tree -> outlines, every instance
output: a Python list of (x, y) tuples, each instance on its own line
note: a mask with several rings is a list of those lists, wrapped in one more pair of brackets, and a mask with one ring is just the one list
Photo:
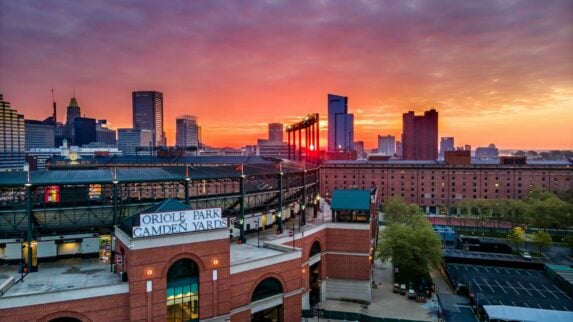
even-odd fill
[(384, 219), (388, 222), (394, 222), (405, 215), (408, 211), (408, 206), (400, 199), (395, 197), (391, 197), (385, 202), (383, 207), (384, 211)]
[(422, 211), (417, 205), (413, 204), (407, 205), (402, 199), (396, 198), (390, 198), (384, 205), (385, 220), (390, 223), (396, 222), (400, 222), (407, 223), (418, 220), (420, 216), (425, 220), (425, 216)]
[(419, 277), (428, 275), (430, 267), (439, 267), (442, 260), (442, 244), (439, 238), (433, 230), (431, 225), (420, 208), (415, 205), (407, 205), (401, 200), (394, 199), (389, 210), (387, 201), (385, 208), (386, 214), (390, 214), (391, 219), (381, 235), (380, 241), (378, 247), (377, 257), (384, 261), (391, 260), (395, 267), (399, 268), (401, 276), (406, 276), (414, 279)]
[(512, 199), (504, 201), (502, 206), (504, 215), (504, 220), (508, 221), (512, 224), (512, 228), (517, 225), (526, 224), (530, 222), (530, 206), (524, 202), (520, 200), (515, 200)]
[(521, 227), (517, 226), (510, 230), (508, 234), (507, 239), (511, 242), (516, 246), (517, 251), (519, 251), (519, 246), (524, 240), (525, 242), (525, 233), (523, 229)]
[(540, 230), (536, 232), (533, 236), (533, 241), (537, 244), (539, 249), (539, 253), (542, 253), (543, 248), (547, 247), (548, 246), (552, 243), (552, 239), (549, 233)]

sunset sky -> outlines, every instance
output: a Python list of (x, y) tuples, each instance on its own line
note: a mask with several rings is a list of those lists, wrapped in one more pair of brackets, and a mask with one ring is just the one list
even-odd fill
[(441, 1), (76, 1), (22, 1), (0, 0), (0, 91), (13, 107), (30, 119), (43, 119), (51, 113), (51, 87), (55, 92), (59, 120), (64, 121), (65, 109), (74, 90), (83, 115), (110, 121), (115, 128), (131, 127), (131, 91), (136, 90), (157, 90), (164, 93), (165, 126), (169, 145), (175, 142), (175, 117), (182, 114), (196, 115), (203, 130), (203, 142), (215, 146), (242, 146), (266, 137), (268, 122), (291, 123), (311, 112), (321, 113), (322, 147), (326, 146), (327, 93), (349, 96), (349, 112), (355, 114), (355, 140), (364, 140), (368, 149), (376, 146), (377, 135), (401, 135), (402, 113), (413, 110), (419, 113), (434, 107), (439, 111), (439, 136), (454, 136), (456, 145), (471, 144), (473, 148), (493, 143), (502, 148), (535, 149), (573, 149), (573, 1)]

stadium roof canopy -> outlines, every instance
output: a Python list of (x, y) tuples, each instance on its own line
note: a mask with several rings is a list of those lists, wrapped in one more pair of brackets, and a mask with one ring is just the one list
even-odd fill
[(573, 312), (548, 310), (544, 309), (540, 309), (520, 307), (497, 305), (484, 305), (483, 308), (491, 321), (495, 319), (502, 321), (536, 322), (568, 322), (573, 321)]
[(213, 165), (192, 167), (180, 166), (154, 167), (140, 167), (97, 169), (85, 169), (38, 171), (30, 171), (29, 180), (26, 172), (5, 172), (0, 175), (0, 186), (23, 186), (28, 182), (35, 186), (42, 186), (66, 184), (71, 185), (94, 184), (110, 184), (114, 181), (122, 183), (164, 182), (169, 181), (184, 181), (187, 177), (191, 180), (204, 180), (230, 178), (238, 178), (243, 174), (247, 176), (259, 176), (278, 175), (280, 171), (286, 173), (304, 171), (303, 164), (291, 162), (283, 162), (280, 170), (275, 163), (247, 163), (240, 167), (236, 165), (217, 166)]

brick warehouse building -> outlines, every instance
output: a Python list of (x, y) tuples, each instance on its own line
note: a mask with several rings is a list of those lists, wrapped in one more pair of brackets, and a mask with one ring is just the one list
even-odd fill
[(538, 188), (555, 193), (560, 193), (573, 190), (573, 163), (566, 161), (544, 161), (520, 162), (514, 158), (503, 158), (499, 161), (477, 162), (470, 163), (469, 153), (465, 158), (459, 158), (460, 151), (451, 151), (452, 158), (447, 158), (446, 162), (393, 160), (387, 161), (327, 161), (320, 168), (320, 194), (327, 197), (332, 195), (334, 189), (356, 188), (360, 189), (377, 187), (378, 198), (382, 204), (390, 197), (399, 197), (410, 203), (414, 203), (424, 207), (428, 213), (435, 213), (438, 207), (454, 207), (464, 200), (485, 199), (527, 199), (532, 188)]
[[(51, 287), (45, 290), (28, 280), (3, 290), (0, 296), (0, 313), (3, 321), (65, 321), (120, 321), (242, 321), (271, 319), (277, 321), (300, 321), (302, 309), (308, 309), (322, 299), (342, 297), (363, 301), (370, 301), (371, 263), (376, 217), (376, 195), (367, 189), (361, 192), (361, 206), (362, 220), (354, 220), (343, 217), (325, 218), (323, 223), (312, 226), (293, 235), (280, 235), (258, 247), (251, 243), (241, 244), (231, 243), (226, 220), (217, 209), (194, 209), (170, 198), (149, 209), (126, 218), (115, 229), (115, 258), (114, 272), (97, 272), (93, 267), (68, 267), (64, 273), (64, 281), (82, 273), (81, 280), (88, 280), (86, 285)], [(55, 285), (59, 277), (47, 268), (43, 268), (27, 277), (53, 279)], [(347, 204), (333, 199), (336, 204)], [(339, 198), (345, 198), (343, 191)]]

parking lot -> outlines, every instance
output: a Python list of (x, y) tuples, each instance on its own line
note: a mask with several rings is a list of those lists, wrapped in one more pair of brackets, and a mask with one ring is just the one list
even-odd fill
[(559, 288), (541, 270), (462, 264), (450, 264), (446, 265), (454, 287), (462, 285), (467, 286), (470, 292), (474, 294), (474, 298), (478, 305), (505, 305), (558, 310), (573, 311), (573, 299)]
[(542, 261), (537, 258), (526, 260), (520, 256), (511, 254), (492, 253), (482, 252), (465, 251), (456, 249), (444, 249), (444, 257), (455, 258), (473, 259), (486, 260), (506, 261), (519, 262), (530, 262), (541, 263)]

